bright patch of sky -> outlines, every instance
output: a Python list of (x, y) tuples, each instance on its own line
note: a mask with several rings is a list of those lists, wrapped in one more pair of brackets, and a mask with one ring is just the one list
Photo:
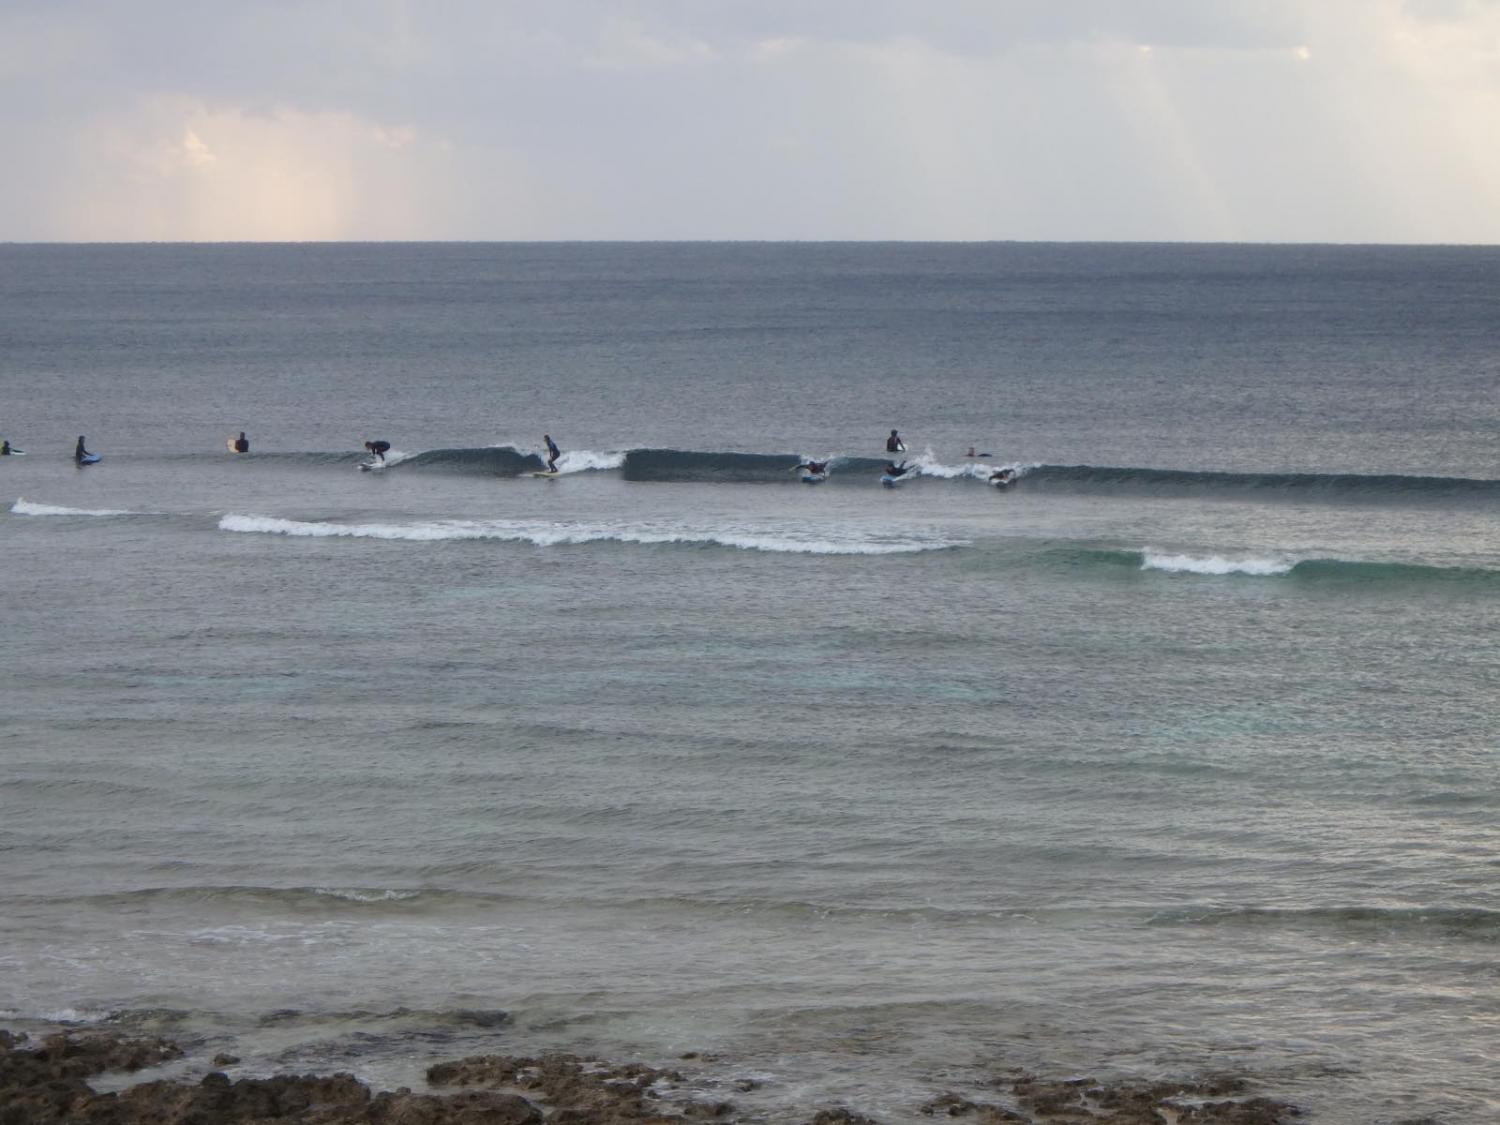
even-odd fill
[(208, 5), (178, 0), (10, 0), (0, 12), (0, 240), (565, 239), (975, 239), (1500, 242), (1500, 0), (716, 0), (445, 0), (226, 0)]

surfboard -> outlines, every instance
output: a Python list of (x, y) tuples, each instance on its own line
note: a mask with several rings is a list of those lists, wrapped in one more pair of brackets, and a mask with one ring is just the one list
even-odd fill
[(370, 471), (381, 470), (386, 467), (386, 463), (382, 462), (364, 462), (359, 464), (360, 471)]
[(13, 448), (5, 455), (10, 456), (25, 456), (25, 451)]
[(823, 481), (827, 479), (827, 473), (818, 474), (804, 473), (800, 478), (803, 483), (815, 484)]
[(889, 474), (882, 474), (879, 481), (887, 488), (895, 488), (899, 482), (904, 479), (904, 475), (899, 477), (894, 477)]
[(544, 479), (551, 479), (560, 475), (558, 471), (547, 471), (533, 471), (530, 475), (535, 478)]
[(78, 464), (82, 465), (86, 465), (98, 463), (103, 457), (96, 453), (90, 453), (78, 460)]

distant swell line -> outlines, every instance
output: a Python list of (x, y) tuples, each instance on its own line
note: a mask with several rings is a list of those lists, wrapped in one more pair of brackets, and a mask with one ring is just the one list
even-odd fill
[(1242, 906), (1164, 911), (1149, 919), (1153, 925), (1171, 925), (1295, 927), (1367, 929), (1401, 932), (1415, 930), (1438, 931), (1452, 937), (1489, 942), (1500, 941), (1500, 911), (1477, 907), (1400, 907), (1344, 906), (1285, 908)]

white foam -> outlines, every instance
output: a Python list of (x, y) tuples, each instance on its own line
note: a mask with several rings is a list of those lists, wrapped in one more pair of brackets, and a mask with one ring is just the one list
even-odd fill
[(18, 497), (10, 510), (13, 514), (39, 516), (86, 516), (101, 517), (131, 515), (131, 511), (111, 509), (80, 509), (30, 502)]
[(368, 903), (390, 901), (404, 901), (418, 897), (421, 892), (414, 890), (402, 890), (386, 889), (377, 891), (352, 888), (315, 887), (313, 892), (317, 895), (342, 899), (355, 902)]
[(557, 470), (561, 475), (594, 470), (613, 470), (622, 467), (626, 458), (626, 452), (599, 452), (588, 450), (571, 450), (563, 452), (557, 462)]
[(1015, 480), (1025, 476), (1036, 464), (1025, 465), (988, 460), (968, 460), (958, 465), (947, 465), (939, 461), (930, 446), (920, 455), (911, 460), (910, 465), (921, 475), (944, 479), (971, 478), (986, 481), (999, 469), (1010, 468), (1015, 474)]
[(60, 1024), (81, 1024), (101, 1022), (114, 1014), (111, 1010), (66, 1008), (51, 1010), (28, 1011), (14, 1008), (0, 1009), (0, 1020), (22, 1020), (36, 1022)]
[(830, 555), (879, 555), (939, 550), (965, 545), (965, 541), (856, 533), (839, 539), (793, 527), (775, 529), (695, 526), (665, 523), (612, 525), (599, 523), (498, 520), (442, 520), (403, 524), (345, 524), (296, 520), (230, 513), (221, 518), (218, 527), (224, 531), (277, 534), (299, 537), (346, 537), (412, 541), (491, 540), (526, 542), (543, 547), (603, 542), (650, 544), (716, 545), (767, 552)]
[(1142, 570), (1159, 570), (1171, 573), (1184, 573), (1208, 575), (1241, 574), (1255, 576), (1274, 576), (1289, 573), (1296, 564), (1294, 560), (1279, 558), (1229, 558), (1217, 555), (1197, 556), (1182, 554), (1167, 554), (1148, 550), (1143, 553)]

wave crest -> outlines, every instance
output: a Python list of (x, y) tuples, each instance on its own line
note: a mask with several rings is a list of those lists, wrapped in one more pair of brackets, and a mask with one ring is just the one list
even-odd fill
[(33, 502), (18, 497), (10, 509), (12, 514), (38, 516), (76, 516), (99, 517), (123, 516), (135, 514), (127, 510), (109, 509), (79, 509)]
[(1255, 576), (1271, 576), (1288, 574), (1295, 568), (1295, 561), (1275, 558), (1231, 558), (1219, 555), (1197, 556), (1156, 552), (1149, 549), (1142, 553), (1141, 569), (1146, 570), (1158, 570), (1170, 573), (1181, 573), (1205, 575), (1220, 575), (1241, 574)]
[(858, 533), (835, 539), (793, 527), (768, 529), (659, 524), (626, 524), (618, 525), (507, 520), (442, 520), (412, 523), (343, 524), (230, 513), (221, 518), (218, 525), (224, 531), (320, 538), (327, 537), (366, 538), (407, 541), (492, 540), (529, 543), (541, 547), (607, 542), (643, 545), (719, 546), (777, 553), (828, 555), (886, 555), (948, 549), (965, 545), (967, 541), (907, 536)]

